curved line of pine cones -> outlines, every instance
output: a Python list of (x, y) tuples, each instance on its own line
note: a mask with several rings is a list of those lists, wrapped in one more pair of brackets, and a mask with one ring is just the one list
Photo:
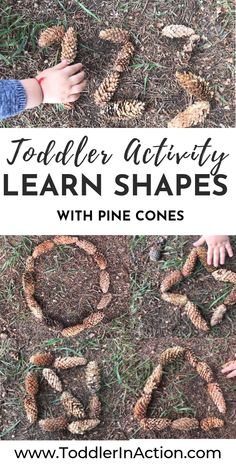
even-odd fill
[(233, 287), (230, 293), (228, 294), (223, 303), (216, 307), (211, 317), (210, 326), (213, 327), (221, 323), (227, 310), (227, 306), (235, 305), (236, 301), (236, 273), (226, 269), (217, 269), (213, 266), (209, 266), (207, 262), (207, 250), (202, 247), (197, 248), (193, 248), (187, 258), (181, 269), (170, 272), (163, 280), (160, 287), (161, 294), (161, 298), (165, 301), (174, 305), (181, 307), (186, 315), (189, 317), (194, 326), (198, 329), (207, 332), (210, 328), (195, 304), (191, 302), (187, 296), (179, 293), (173, 293), (169, 291), (173, 286), (181, 282), (183, 279), (192, 275), (194, 271), (197, 259), (199, 259), (207, 271), (207, 272), (212, 274), (213, 278), (218, 281), (233, 283)]
[[(101, 420), (101, 402), (98, 395), (101, 387), (101, 380), (100, 369), (96, 361), (87, 362), (87, 359), (81, 356), (65, 357), (58, 357), (48, 352), (39, 352), (30, 357), (30, 362), (34, 367), (26, 374), (25, 381), (25, 388), (26, 396), (24, 400), (24, 407), (27, 419), (31, 425), (38, 423), (41, 429), (46, 432), (54, 432), (60, 430), (68, 430), (70, 433), (82, 435), (98, 426)], [(60, 393), (60, 402), (64, 411), (61, 416), (39, 419), (39, 411), (37, 399), (37, 395), (40, 389), (39, 384), (38, 374), (36, 370), (37, 367), (42, 367), (42, 377), (53, 390)], [(63, 370), (68, 369), (85, 366), (85, 381), (89, 394), (87, 407), (85, 408), (82, 402), (71, 393), (63, 388), (63, 384), (55, 370)]]
[(152, 418), (148, 417), (148, 410), (152, 397), (154, 391), (158, 389), (162, 381), (164, 369), (166, 365), (182, 357), (190, 366), (194, 368), (207, 385), (207, 391), (212, 400), (221, 414), (226, 414), (226, 405), (223, 394), (219, 386), (215, 381), (213, 372), (209, 365), (205, 362), (199, 361), (191, 350), (183, 348), (182, 346), (175, 346), (164, 351), (160, 356), (159, 363), (147, 380), (144, 386), (141, 396), (136, 403), (133, 411), (134, 417), (139, 423), (144, 430), (159, 431), (169, 428), (176, 430), (187, 431), (199, 428), (208, 431), (214, 428), (220, 428), (224, 426), (224, 422), (222, 419), (215, 417), (207, 417), (201, 420), (193, 418), (184, 417), (176, 420), (172, 420), (168, 418)]
[(110, 285), (110, 276), (107, 270), (107, 261), (104, 255), (98, 251), (97, 247), (92, 243), (84, 239), (79, 239), (78, 237), (66, 236), (56, 236), (37, 245), (34, 249), (32, 255), (27, 258), (26, 263), (26, 270), (22, 277), (23, 290), (27, 304), (31, 312), (37, 320), (42, 322), (49, 326), (54, 323), (55, 327), (58, 325), (45, 315), (41, 307), (35, 298), (36, 281), (35, 278), (35, 261), (36, 259), (52, 250), (59, 245), (74, 245), (80, 249), (86, 254), (91, 257), (100, 269), (99, 283), (102, 294), (99, 302), (96, 307), (97, 311), (84, 318), (82, 323), (67, 327), (60, 327), (60, 329), (62, 336), (67, 337), (75, 336), (86, 330), (93, 328), (100, 323), (101, 323), (105, 316), (104, 310), (108, 307), (112, 299), (112, 295), (109, 291)]

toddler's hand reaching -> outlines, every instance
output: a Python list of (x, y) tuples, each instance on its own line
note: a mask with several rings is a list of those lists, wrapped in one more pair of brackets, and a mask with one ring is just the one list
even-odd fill
[(225, 262), (226, 253), (231, 257), (233, 256), (233, 251), (231, 246), (229, 236), (203, 236), (193, 244), (196, 247), (202, 246), (205, 242), (208, 247), (207, 262), (209, 265), (213, 265), (218, 268), (219, 263), (223, 265)]
[(236, 360), (234, 361), (230, 361), (226, 363), (221, 371), (223, 374), (227, 374), (226, 376), (227, 378), (231, 378), (236, 377)]

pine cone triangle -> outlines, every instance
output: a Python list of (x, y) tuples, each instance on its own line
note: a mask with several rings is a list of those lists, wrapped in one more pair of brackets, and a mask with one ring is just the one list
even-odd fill
[(194, 418), (183, 418), (175, 420), (174, 420), (171, 425), (171, 428), (174, 429), (183, 431), (187, 431), (191, 430), (196, 429), (199, 427), (199, 421)]
[(93, 394), (90, 398), (89, 400), (88, 409), (89, 418), (92, 419), (99, 419), (101, 414), (101, 403), (98, 396), (95, 394)]
[(162, 418), (157, 419), (153, 418), (145, 418), (140, 420), (140, 426), (145, 430), (155, 431), (160, 431), (167, 428), (171, 426), (171, 420)]
[(86, 365), (87, 361), (84, 357), (80, 356), (74, 357), (57, 357), (54, 362), (53, 367), (57, 369), (70, 369), (74, 367)]
[(200, 426), (202, 430), (207, 431), (208, 431), (215, 428), (221, 428), (224, 426), (224, 422), (223, 420), (216, 417), (208, 417), (200, 421)]
[(181, 356), (183, 356), (185, 352), (185, 348), (184, 348), (180, 346), (176, 346), (174, 347), (166, 349), (161, 355), (160, 358), (160, 363), (163, 367), (164, 366), (173, 361), (174, 361)]
[(95, 428), (100, 424), (100, 420), (98, 419), (89, 419), (85, 420), (80, 420), (70, 423), (68, 427), (69, 432), (70, 432), (73, 434), (80, 434), (82, 435), (91, 430)]

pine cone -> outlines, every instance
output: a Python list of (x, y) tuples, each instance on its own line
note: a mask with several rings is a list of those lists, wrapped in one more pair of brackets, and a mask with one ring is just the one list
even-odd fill
[(105, 270), (107, 266), (107, 262), (104, 256), (104, 255), (99, 252), (96, 252), (93, 256), (94, 261), (96, 262), (100, 270)]
[(54, 368), (59, 369), (70, 369), (74, 367), (81, 366), (83, 366), (87, 364), (87, 360), (84, 357), (80, 356), (76, 356), (72, 357), (57, 357), (54, 362), (53, 365)]
[(206, 116), (209, 114), (210, 110), (210, 106), (209, 102), (205, 101), (199, 101), (188, 107), (182, 112), (178, 113), (168, 124), (168, 128), (189, 128), (193, 126), (198, 124), (202, 124), (205, 120)]
[(220, 428), (224, 427), (224, 422), (223, 420), (216, 417), (207, 417), (200, 421), (200, 426), (202, 430), (207, 431), (208, 431), (215, 428)]
[(50, 353), (44, 352), (38, 352), (30, 357), (29, 362), (37, 366), (49, 366), (53, 363), (54, 359), (54, 356)]
[(99, 310), (102, 310), (106, 308), (110, 303), (112, 299), (112, 295), (111, 293), (107, 293), (103, 295), (100, 301), (97, 306), (98, 311)]
[(164, 279), (161, 284), (160, 289), (161, 293), (163, 293), (167, 291), (173, 286), (181, 281), (183, 278), (181, 271), (177, 270), (170, 272)]
[(148, 395), (152, 393), (159, 385), (161, 382), (163, 373), (163, 369), (161, 364), (158, 364), (157, 366), (147, 380), (143, 390), (144, 394)]
[(111, 99), (117, 90), (119, 85), (120, 78), (120, 74), (117, 72), (112, 71), (107, 77), (106, 77), (97, 89), (94, 94), (94, 99), (97, 106), (103, 106), (107, 104)]
[(144, 419), (145, 418), (147, 414), (147, 410), (150, 403), (152, 397), (151, 393), (149, 394), (143, 394), (137, 401), (134, 407), (133, 414), (134, 412), (134, 418), (138, 420)]
[(112, 70), (120, 73), (124, 72), (127, 68), (130, 62), (130, 61), (134, 54), (135, 49), (133, 44), (130, 42), (128, 42), (124, 44), (124, 45), (118, 54)]
[(227, 310), (226, 306), (223, 304), (221, 304), (215, 309), (212, 315), (210, 322), (210, 324), (212, 327), (218, 325), (223, 319), (224, 315)]
[(192, 274), (195, 267), (198, 255), (197, 254), (197, 249), (195, 248), (193, 248), (190, 253), (185, 262), (181, 270), (183, 277), (188, 277)]
[(190, 319), (194, 326), (198, 329), (206, 332), (209, 331), (209, 328), (206, 322), (202, 316), (201, 315), (198, 309), (193, 303), (189, 301), (185, 306), (184, 309), (184, 311), (186, 314)]
[(201, 377), (208, 383), (214, 382), (214, 376), (212, 371), (208, 364), (204, 362), (198, 362), (196, 366), (196, 370), (200, 376)]
[(123, 29), (119, 28), (112, 28), (110, 29), (102, 30), (99, 35), (100, 38), (104, 40), (113, 42), (114, 43), (119, 43), (123, 44), (130, 41), (130, 36), (129, 32)]
[(104, 270), (103, 269), (100, 273), (100, 287), (102, 291), (102, 292), (106, 294), (108, 292), (110, 284), (110, 276), (108, 272)]
[(98, 365), (96, 361), (92, 361), (87, 364), (85, 375), (87, 388), (92, 394), (96, 393), (100, 390), (101, 386), (101, 381), (100, 370)]
[(61, 60), (65, 60), (65, 59), (71, 64), (73, 63), (76, 57), (77, 53), (78, 42), (77, 41), (77, 34), (74, 28), (70, 27), (66, 32), (63, 38), (62, 43)]
[(46, 29), (47, 30), (42, 31), (39, 38), (38, 43), (40, 47), (47, 47), (55, 43), (60, 43), (64, 36), (65, 32), (65, 30), (63, 26), (54, 26)]
[(105, 117), (109, 119), (126, 120), (136, 119), (142, 115), (145, 109), (145, 103), (137, 100), (125, 100), (121, 101), (113, 102), (109, 104), (107, 104), (107, 105), (102, 111)]
[(185, 352), (185, 348), (184, 348), (180, 346), (176, 346), (174, 347), (166, 349), (161, 355), (160, 358), (160, 363), (163, 367), (164, 366), (169, 363), (176, 360), (178, 357), (182, 356)]
[(198, 364), (198, 360), (190, 349), (186, 349), (185, 354), (184, 352), (184, 357), (187, 362), (194, 368), (196, 368), (197, 364)]
[(236, 302), (236, 287), (234, 287), (227, 297), (226, 297), (224, 301), (224, 305), (234, 305)]
[(171, 425), (171, 428), (175, 430), (186, 431), (187, 431), (199, 428), (199, 421), (194, 418), (183, 418), (175, 420), (174, 420)]
[(89, 418), (92, 419), (99, 419), (101, 414), (101, 403), (99, 397), (95, 394), (90, 397), (88, 406)]
[(67, 245), (74, 244), (76, 243), (78, 239), (77, 237), (67, 236), (55, 236), (53, 239), (54, 244), (59, 245)]
[(43, 242), (36, 246), (33, 252), (32, 257), (35, 259), (44, 254), (52, 250), (54, 246), (54, 244), (52, 240), (47, 240)]
[(183, 62), (181, 63), (187, 65), (190, 60), (194, 49), (201, 39), (199, 35), (195, 34), (191, 35), (193, 36), (190, 36), (186, 44), (184, 45), (183, 50), (180, 54), (181, 60)]
[(25, 272), (22, 277), (22, 283), (24, 292), (26, 297), (34, 295), (35, 289), (35, 282), (33, 272)]
[(140, 426), (145, 430), (155, 431), (160, 431), (167, 428), (171, 426), (171, 420), (167, 419), (161, 419), (163, 418), (158, 419), (152, 418), (145, 418), (140, 420)]
[(185, 295), (184, 295), (177, 293), (163, 292), (161, 298), (165, 301), (171, 303), (177, 306), (185, 306), (188, 301), (188, 297)]
[(218, 384), (216, 383), (209, 383), (208, 386), (208, 392), (214, 403), (218, 409), (220, 413), (225, 414), (226, 412), (226, 405), (223, 394)]
[(172, 25), (165, 26), (162, 30), (162, 35), (169, 38), (179, 38), (188, 37), (196, 33), (195, 32), (192, 28), (187, 27), (183, 25), (179, 25), (171, 24)]
[(92, 314), (83, 320), (83, 323), (73, 326), (63, 329), (61, 333), (63, 336), (68, 337), (77, 335), (84, 331), (84, 330), (89, 329), (95, 326), (101, 322), (104, 319), (105, 315), (102, 311), (100, 311)]
[(55, 390), (59, 392), (62, 392), (62, 384), (60, 380), (53, 370), (49, 368), (44, 368), (42, 372), (42, 374), (45, 379), (51, 387)]
[(35, 372), (31, 371), (27, 373), (25, 379), (25, 389), (28, 395), (31, 396), (35, 396), (38, 392), (39, 387), (37, 375)]
[(207, 250), (203, 247), (198, 247), (197, 249), (198, 257), (203, 265), (207, 271), (207, 272), (211, 273), (217, 270), (216, 269), (216, 268), (212, 266), (209, 266), (207, 262)]
[(180, 73), (182, 72), (176, 72), (176, 77), (180, 85), (188, 92), (192, 95), (201, 100), (205, 101), (209, 101), (213, 98), (214, 94), (214, 93), (209, 84), (206, 80), (189, 72), (184, 71), (186, 72)]
[(34, 298), (35, 297), (31, 296), (27, 295), (26, 297), (26, 301), (29, 308), (31, 312), (35, 317), (37, 319), (41, 321), (43, 320), (43, 314), (42, 310), (40, 306)]
[(27, 257), (26, 262), (26, 272), (34, 272), (34, 258), (32, 256), (28, 256), (30, 257)]
[(226, 269), (218, 269), (220, 270), (215, 270), (213, 274), (212, 274), (215, 280), (225, 282), (229, 282), (233, 284), (236, 284), (236, 273)]
[(36, 422), (37, 420), (38, 414), (38, 410), (35, 398), (31, 396), (29, 397), (27, 397), (24, 401), (24, 406), (26, 413), (28, 421), (32, 424)]
[(88, 419), (86, 420), (81, 420), (70, 423), (68, 427), (69, 432), (73, 434), (80, 434), (82, 435), (91, 430), (95, 428), (100, 424), (100, 420), (96, 419)]
[(62, 393), (61, 397), (61, 401), (64, 408), (67, 413), (68, 414), (79, 418), (82, 419), (85, 417), (85, 411), (82, 403), (77, 399), (69, 392), (66, 391)]
[(96, 246), (92, 243), (88, 241), (79, 239), (76, 241), (76, 245), (81, 249), (84, 250), (87, 254), (92, 255), (94, 255), (97, 251), (97, 250)]
[(84, 324), (82, 323), (79, 324), (65, 328), (61, 331), (61, 335), (65, 337), (70, 337), (75, 336), (79, 334), (84, 331), (85, 331), (86, 328)]
[(47, 418), (44, 420), (40, 420), (39, 423), (40, 428), (48, 432), (53, 432), (59, 430), (67, 429), (68, 425), (68, 421), (65, 417), (61, 416), (53, 418)]

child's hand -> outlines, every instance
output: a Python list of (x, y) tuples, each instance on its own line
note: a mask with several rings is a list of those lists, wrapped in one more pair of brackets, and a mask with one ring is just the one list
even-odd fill
[(86, 87), (85, 73), (83, 70), (83, 64), (68, 65), (67, 61), (65, 60), (61, 62), (61, 63), (38, 74), (37, 79), (41, 79), (41, 87), (42, 87), (44, 96), (43, 101), (45, 103), (67, 103), (74, 102), (79, 99), (81, 93)]
[(236, 361), (232, 361), (228, 362), (224, 365), (222, 370), (220, 371), (224, 374), (228, 374), (226, 376), (227, 378), (231, 378), (236, 377)]
[(219, 264), (224, 264), (226, 255), (227, 253), (231, 258), (233, 255), (233, 251), (231, 246), (229, 236), (203, 236), (193, 244), (196, 248), (206, 243), (208, 247), (207, 262), (209, 265), (213, 265), (217, 268)]

